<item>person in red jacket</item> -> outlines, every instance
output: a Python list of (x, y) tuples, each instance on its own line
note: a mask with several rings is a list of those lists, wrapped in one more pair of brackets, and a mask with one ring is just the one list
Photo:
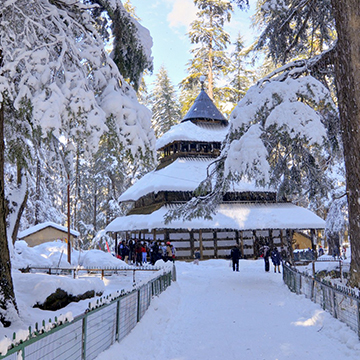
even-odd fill
[(147, 247), (145, 242), (143, 242), (142, 245), (141, 250), (142, 248), (142, 261), (143, 265), (145, 263), (147, 263)]
[(136, 265), (138, 266), (142, 266), (142, 243), (141, 245), (140, 241), (136, 241), (135, 249), (136, 261)]

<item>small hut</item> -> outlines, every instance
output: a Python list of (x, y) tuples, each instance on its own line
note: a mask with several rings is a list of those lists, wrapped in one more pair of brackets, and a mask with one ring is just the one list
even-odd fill
[(317, 235), (325, 228), (325, 221), (307, 209), (300, 207), (288, 202), (276, 202), (276, 190), (256, 187), (254, 183), (242, 182), (235, 184), (225, 193), (212, 220), (197, 218), (190, 221), (176, 220), (165, 225), (164, 217), (168, 211), (191, 199), (199, 183), (204, 180), (220, 153), (221, 145), (229, 129), (229, 124), (203, 89), (180, 124), (175, 125), (157, 141), (156, 148), (160, 155), (160, 163), (156, 169), (147, 174), (121, 195), (119, 199), (122, 202), (133, 202), (133, 207), (126, 216), (116, 218), (106, 227), (105, 231), (114, 233), (116, 241), (119, 233), (122, 239), (137, 238), (143, 240), (171, 241), (176, 248), (178, 258), (193, 258), (195, 251), (199, 251), (202, 258), (217, 258), (226, 257), (235, 244), (239, 245), (245, 258), (255, 258), (259, 256), (261, 247), (266, 244), (273, 246), (287, 246), (293, 242), (293, 233), (305, 233), (311, 240), (314, 247), (317, 242)]
[[(32, 247), (43, 243), (58, 240), (67, 241), (68, 235), (68, 228), (57, 224), (52, 222), (45, 222), (31, 227), (23, 231), (19, 232), (18, 237), (19, 240), (25, 240), (28, 245)], [(70, 229), (70, 236), (71, 242), (81, 234), (77, 231)]]

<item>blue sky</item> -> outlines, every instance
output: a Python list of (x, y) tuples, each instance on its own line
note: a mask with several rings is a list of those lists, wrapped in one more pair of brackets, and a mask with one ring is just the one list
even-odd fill
[[(190, 49), (191, 45), (187, 35), (189, 28), (189, 24), (194, 20), (197, 9), (194, 5), (192, 0), (131, 0), (132, 5), (136, 7), (136, 13), (141, 19), (141, 24), (149, 30), (153, 40), (152, 54), (154, 59), (154, 70), (153, 75), (145, 80), (148, 84), (153, 81), (161, 65), (164, 64), (168, 72), (170, 79), (175, 87), (186, 75), (186, 64), (191, 58)], [(231, 22), (225, 29), (230, 33), (232, 42), (234, 42), (239, 32), (243, 36), (246, 46), (250, 45), (254, 38), (256, 31), (250, 28), (250, 16), (254, 13), (256, 0), (250, 0), (250, 10), (246, 11), (242, 11), (234, 6), (234, 11)]]

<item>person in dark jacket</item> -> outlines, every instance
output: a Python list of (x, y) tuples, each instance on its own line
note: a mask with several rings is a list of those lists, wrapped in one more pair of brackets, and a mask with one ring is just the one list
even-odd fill
[(231, 257), (232, 261), (233, 271), (239, 271), (239, 260), (241, 256), (240, 250), (238, 246), (234, 246), (231, 250)]
[(270, 256), (270, 250), (269, 246), (265, 245), (263, 248), (263, 255), (265, 266), (265, 271), (268, 272), (269, 272), (270, 268), (269, 258)]
[(277, 248), (278, 247), (274, 247), (274, 248), (271, 253), (271, 256), (272, 262), (274, 266), (274, 271), (275, 273), (277, 268), (279, 273), (280, 273), (280, 270), (281, 256)]
[(129, 251), (129, 257), (130, 263), (134, 263), (135, 246), (135, 241), (132, 239), (130, 239), (128, 243)]
[(129, 248), (126, 244), (125, 241), (123, 241), (121, 251), (121, 256), (122, 260), (123, 260), (127, 263), (128, 263), (129, 253)]

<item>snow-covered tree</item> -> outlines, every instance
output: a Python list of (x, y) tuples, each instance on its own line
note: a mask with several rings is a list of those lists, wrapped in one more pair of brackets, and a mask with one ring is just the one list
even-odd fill
[(92, 17), (96, 20), (97, 28), (103, 39), (111, 44), (111, 56), (123, 77), (132, 85), (135, 90), (138, 90), (144, 70), (153, 71), (153, 66), (151, 52), (152, 40), (149, 35), (149, 31), (140, 24), (134, 8), (128, 0), (123, 6), (121, 0), (84, 0), (88, 4), (96, 4), (96, 7), (92, 7), (91, 12)]
[(161, 137), (166, 132), (174, 125), (180, 121), (181, 117), (180, 106), (177, 99), (177, 95), (169, 77), (166, 69), (163, 64), (160, 68), (155, 80), (150, 101), (152, 113), (152, 124), (157, 138)]
[(266, 0), (259, 1), (256, 14), (256, 22), (262, 31), (257, 43), (256, 49), (262, 49), (266, 48), (266, 52), (276, 64), (283, 64), (296, 58), (309, 58), (321, 53), (326, 49), (331, 48), (334, 43), (334, 19), (332, 13), (331, 0), (315, 0), (311, 1), (303, 0), (283, 0), (279, 1)]
[(192, 22), (190, 26), (189, 36), (191, 43), (196, 45), (190, 51), (193, 57), (188, 64), (188, 71), (189, 75), (181, 81), (181, 88), (186, 97), (187, 90), (190, 90), (190, 96), (195, 85), (201, 75), (207, 75), (207, 92), (210, 98), (214, 100), (218, 106), (221, 102), (219, 98), (221, 94), (221, 88), (217, 80), (224, 77), (228, 71), (230, 60), (225, 51), (230, 42), (230, 36), (224, 29), (225, 23), (231, 20), (232, 6), (230, 2), (226, 0), (195, 0), (194, 3), (198, 8), (197, 19)]
[(359, 132), (359, 117), (360, 99), (359, 94), (360, 72), (358, 64), (360, 43), (357, 28), (353, 26), (359, 22), (359, 2), (355, 0), (347, 0), (343, 1), (329, 0), (300, 1), (296, 0), (282, 1), (269, 1), (261, 2), (258, 23), (265, 29), (260, 37), (258, 48), (267, 48), (272, 59), (281, 63), (294, 58), (308, 58), (313, 55), (317, 55), (316, 66), (308, 65), (305, 71), (311, 71), (312, 75), (331, 86), (334, 78), (336, 85), (336, 95), (339, 108), (346, 174), (349, 215), (349, 231), (352, 250), (351, 271), (349, 286), (360, 286), (360, 227), (359, 180), (358, 176), (360, 168), (359, 151), (359, 140), (357, 136)]
[(338, 175), (335, 171), (339, 166), (341, 159), (336, 107), (327, 88), (311, 76), (293, 78), (291, 74), (297, 69), (289, 66), (278, 70), (250, 88), (230, 116), (230, 130), (224, 143), (221, 155), (211, 170), (217, 182), (215, 188), (210, 188), (208, 178), (199, 188), (201, 196), (185, 206), (169, 214), (175, 217), (179, 216), (189, 218), (199, 215), (209, 217), (232, 181), (254, 181), (260, 186), (276, 189), (279, 200), (290, 200), (318, 211), (323, 199), (330, 195)]
[[(9, 325), (15, 312), (16, 304), (11, 278), (8, 239), (7, 224), (12, 217), (6, 218), (7, 213), (4, 189), (4, 158), (5, 146), (11, 145), (4, 141), (4, 124), (11, 127), (13, 134), (17, 134), (19, 141), (28, 144), (28, 133), (31, 137), (35, 131), (46, 137), (48, 132), (57, 138), (62, 136), (69, 140), (76, 141), (81, 139), (85, 153), (89, 154), (96, 151), (100, 138), (108, 130), (107, 121), (116, 120), (116, 133), (119, 142), (129, 145), (129, 151), (135, 156), (153, 149), (155, 139), (151, 126), (149, 111), (137, 102), (135, 92), (124, 81), (115, 64), (104, 50), (103, 40), (96, 32), (86, 6), (79, 1), (59, 0), (15, 0), (5, 2), (0, 9), (0, 183), (0, 292), (0, 321), (5, 325)], [(22, 177), (26, 174), (23, 170)]]
[(288, 77), (284, 82), (270, 76), (250, 89), (231, 115), (231, 127), (226, 146), (224, 150), (227, 156), (225, 162), (225, 177), (230, 176), (236, 179), (254, 179), (261, 185), (267, 184), (276, 189), (280, 200), (288, 199), (309, 207), (315, 210), (332, 189), (333, 175), (330, 171), (332, 165), (337, 163), (339, 159), (339, 140), (338, 133), (334, 132), (337, 122), (336, 111), (329, 92), (321, 83), (312, 77), (308, 76), (296, 78)]
[(340, 243), (342, 235), (348, 227), (348, 213), (347, 200), (345, 195), (333, 198), (326, 218), (326, 227), (325, 232), (328, 244), (329, 254), (333, 254), (333, 252), (336, 248), (338, 254), (340, 254)]

